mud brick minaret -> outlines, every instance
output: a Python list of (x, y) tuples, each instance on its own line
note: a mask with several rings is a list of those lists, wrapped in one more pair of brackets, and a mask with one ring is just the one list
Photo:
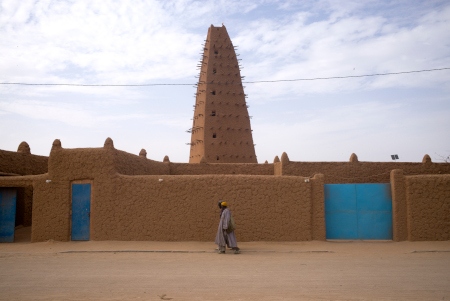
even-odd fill
[(189, 163), (199, 163), (203, 160), (209, 163), (257, 163), (250, 124), (250, 117), (247, 110), (246, 97), (244, 93), (238, 60), (235, 52), (235, 48), (230, 39), (225, 26), (217, 27), (211, 26), (208, 30), (207, 38), (204, 45), (203, 54), (198, 66), (200, 71), (194, 108), (193, 124), (191, 130), (190, 154)]

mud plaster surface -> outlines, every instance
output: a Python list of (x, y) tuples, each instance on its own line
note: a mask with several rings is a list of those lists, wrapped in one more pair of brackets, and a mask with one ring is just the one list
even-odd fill
[(265, 242), (253, 242), (239, 243), (243, 253), (237, 255), (230, 252), (223, 255), (215, 254), (213, 242), (127, 242), (123, 241), (53, 242), (29, 243), (29, 227), (16, 230), (16, 242), (11, 244), (0, 244), (0, 300), (204, 300), (450, 300), (450, 241), (430, 242), (355, 241)]

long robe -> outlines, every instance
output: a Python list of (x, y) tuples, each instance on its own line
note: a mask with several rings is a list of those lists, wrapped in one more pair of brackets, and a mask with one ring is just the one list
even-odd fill
[(220, 247), (225, 247), (226, 244), (230, 248), (236, 248), (237, 246), (237, 242), (236, 237), (234, 231), (227, 233), (226, 230), (228, 227), (231, 216), (231, 211), (227, 208), (226, 208), (222, 211), (219, 224), (215, 240), (215, 243)]

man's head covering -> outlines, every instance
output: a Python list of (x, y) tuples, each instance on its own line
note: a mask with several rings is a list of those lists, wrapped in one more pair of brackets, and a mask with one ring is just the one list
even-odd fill
[(221, 206), (226, 207), (227, 207), (227, 202), (223, 201), (222, 203), (221, 201)]

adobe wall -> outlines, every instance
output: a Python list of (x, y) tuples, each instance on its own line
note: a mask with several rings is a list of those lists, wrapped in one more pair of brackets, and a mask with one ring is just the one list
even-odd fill
[(47, 172), (48, 164), (48, 157), (42, 156), (34, 155), (30, 153), (30, 149), (26, 142), (22, 142), (19, 146), (18, 151), (14, 152), (2, 150), (0, 150), (0, 176), (15, 175), (33, 175), (42, 174)]
[(404, 175), (402, 169), (398, 169), (391, 171), (390, 180), (391, 185), (392, 207), (393, 241), (401, 241), (408, 240), (407, 213), (406, 189), (406, 185)]
[(405, 176), (402, 170), (394, 170), (391, 175), (392, 180), (393, 208), (393, 218), (394, 234), (394, 240), (427, 241), (446, 240), (450, 240), (450, 175), (427, 175)]
[(311, 218), (312, 236), (314, 240), (326, 240), (326, 235), (325, 212), (325, 206), (324, 183), (324, 174), (317, 174), (313, 177), (313, 181), (310, 181), (311, 185), (311, 199), (312, 205), (311, 212), (312, 210)]
[[(307, 183), (303, 177), (290, 177), (213, 175), (181, 176), (131, 176), (119, 175), (109, 179), (92, 179), (91, 225), (91, 240), (152, 240), (175, 241), (213, 241), (216, 233), (219, 218), (218, 199), (229, 201), (229, 207), (233, 213), (238, 227), (236, 231), (239, 241), (296, 241), (318, 239), (325, 239), (324, 231), (316, 230), (312, 231), (311, 220), (324, 224), (324, 213), (320, 206), (312, 206), (322, 202), (316, 187), (312, 188), (317, 180), (320, 184), (321, 179), (309, 179)], [(44, 241), (49, 239), (62, 240), (70, 240), (70, 181), (53, 181), (49, 183), (42, 181), (35, 181), (35, 192), (32, 241)]]
[[(59, 140), (55, 140), (48, 161), (48, 173), (37, 175), (0, 177), (0, 187), (18, 187), (18, 218), (25, 225), (33, 224), (32, 241), (70, 240), (71, 196), (71, 183), (92, 183), (91, 240), (189, 240), (210, 241), (214, 238), (218, 220), (217, 200), (223, 199), (228, 201), (238, 224), (237, 236), (239, 241), (266, 240), (294, 241), (311, 240), (325, 240), (324, 194), (323, 185), (327, 183), (391, 183), (393, 202), (393, 240), (449, 240), (450, 163), (433, 163), (425, 157), (423, 163), (407, 163), (357, 162), (354, 155), (350, 162), (291, 162), (285, 153), (272, 164), (214, 164), (202, 163), (194, 164), (172, 163), (166, 157), (162, 163), (146, 159), (145, 149), (139, 156), (114, 149), (112, 140), (108, 138), (103, 148), (63, 149)], [(0, 164), (6, 164), (3, 157)]]
[(441, 176), (425, 175), (423, 176), (407, 176), (406, 178), (408, 226), (408, 240), (414, 241), (437, 240), (450, 240), (450, 175)]
[(67, 241), (70, 234), (70, 226), (71, 194), (71, 182), (67, 181), (59, 181), (54, 179), (48, 183), (46, 181), (46, 177), (42, 176), (41, 178), (34, 181), (33, 209), (32, 222), (32, 234), (31, 241), (36, 242), (50, 240)]
[(112, 140), (106, 139), (104, 147), (98, 148), (63, 149), (59, 140), (55, 140), (53, 144), (49, 159), (49, 176), (52, 178), (71, 180), (82, 179), (92, 179), (98, 177), (109, 177), (117, 173), (128, 175), (144, 175), (169, 174), (169, 168), (168, 163), (157, 162), (146, 158), (144, 154), (139, 156), (115, 149)]
[(222, 163), (218, 164), (214, 163), (200, 163), (196, 164), (186, 163), (170, 163), (170, 175), (200, 175), (204, 174), (229, 175), (235, 174), (246, 175), (274, 175), (274, 168), (273, 164), (264, 164), (242, 163)]
[(51, 151), (49, 159), (49, 168), (48, 175), (50, 180), (55, 181), (69, 181), (75, 179), (91, 179), (95, 177), (109, 177), (115, 174), (113, 151), (102, 148), (67, 149), (54, 146)]
[(138, 156), (122, 151), (114, 149), (113, 154), (113, 164), (117, 173), (128, 175), (152, 175), (169, 174), (170, 170), (168, 165), (169, 163), (158, 162), (146, 158), (146, 155), (142, 154)]
[(233, 163), (224, 163), (220, 164), (212, 163), (200, 163), (196, 164), (182, 163), (171, 163), (166, 157), (165, 162), (160, 162), (152, 160), (146, 158), (146, 152), (142, 149), (139, 156), (115, 149), (112, 139), (106, 139), (104, 147), (96, 148), (64, 149), (58, 139), (54, 141), (49, 159), (49, 176), (53, 178), (66, 179), (70, 180), (77, 179), (91, 179), (95, 177), (118, 174), (127, 175), (210, 175), (273, 175), (274, 171), (273, 164)]
[(433, 163), (429, 162), (421, 163), (382, 162), (291, 162), (286, 164), (278, 163), (280, 169), (282, 169), (281, 174), (285, 176), (291, 175), (308, 177), (318, 173), (324, 174), (324, 178), (325, 184), (354, 183), (390, 183), (390, 172), (395, 169), (401, 169), (407, 175), (438, 174), (450, 174), (450, 163)]
[(115, 149), (112, 141), (109, 137), (105, 142), (104, 147), (100, 148), (63, 149), (59, 140), (55, 140), (51, 153), (49, 163), (50, 176), (66, 179), (78, 179), (91, 178), (107, 174), (112, 175), (116, 173), (124, 175), (202, 175), (210, 174), (223, 175), (229, 174), (252, 175), (273, 175), (274, 169), (272, 164), (234, 163), (200, 163), (196, 164), (182, 163), (171, 163), (167, 157), (161, 162), (147, 159), (145, 149), (141, 150), (139, 156)]

